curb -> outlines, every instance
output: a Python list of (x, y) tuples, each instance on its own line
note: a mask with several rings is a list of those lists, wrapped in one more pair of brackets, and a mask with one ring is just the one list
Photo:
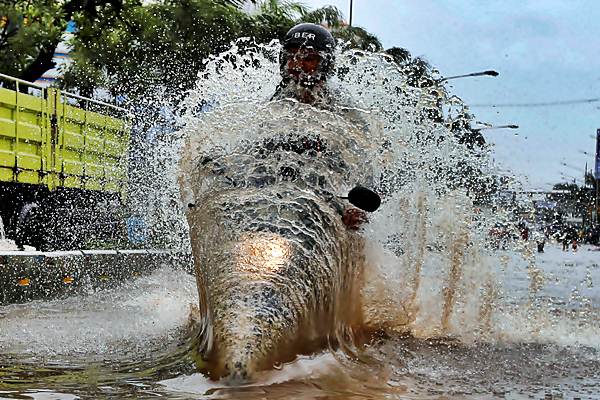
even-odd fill
[(146, 275), (166, 264), (192, 273), (192, 259), (190, 254), (158, 249), (149, 250), (86, 250), (45, 252), (33, 251), (0, 251), (0, 305), (26, 302), (41, 299), (45, 300), (58, 297), (72, 295), (87, 289), (110, 288), (140, 276)]

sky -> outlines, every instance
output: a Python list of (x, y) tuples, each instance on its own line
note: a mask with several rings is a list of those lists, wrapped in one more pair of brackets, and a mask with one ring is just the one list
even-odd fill
[[(455, 0), (354, 0), (353, 25), (360, 26), (377, 36), (386, 48), (395, 46), (407, 48), (413, 56), (422, 56), (444, 76), (450, 76), (490, 69), (500, 72), (498, 77), (467, 78), (448, 81), (448, 87), (467, 104), (477, 120), (494, 125), (517, 124), (519, 130), (495, 129), (483, 131), (488, 142), (494, 145), (494, 159), (499, 171), (521, 177), (526, 189), (549, 189), (553, 184), (567, 181), (582, 184), (586, 161), (589, 169), (593, 169), (596, 131), (600, 126), (600, 101), (557, 105), (523, 106), (518, 105), (600, 98), (600, 0), (505, 0), (501, 1)], [(349, 0), (305, 0), (304, 4), (312, 8), (328, 5), (336, 5), (348, 18)]]

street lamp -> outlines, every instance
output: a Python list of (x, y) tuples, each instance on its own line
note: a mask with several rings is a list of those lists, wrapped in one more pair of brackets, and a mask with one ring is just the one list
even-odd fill
[(485, 71), (477, 72), (466, 74), (447, 77), (441, 78), (435, 81), (438, 83), (441, 83), (449, 80), (467, 77), (488, 76), (492, 76), (494, 77), (499, 75), (500, 74), (496, 71), (492, 70), (487, 70)]
[(471, 133), (470, 138), (470, 142), (475, 143), (482, 147), (487, 142), (484, 136), (481, 132), (482, 130), (501, 129), (518, 129), (519, 127), (518, 125), (512, 124), (494, 126), (487, 123), (487, 126), (472, 128), (470, 128)]
[(515, 124), (495, 125), (486, 124), (485, 126), (481, 127), (473, 128), (473, 130), (478, 131), (486, 130), (501, 129), (517, 129), (520, 127), (519, 126)]
[(474, 128), (477, 130), (482, 130), (501, 129), (518, 129), (519, 127), (518, 125), (514, 124), (508, 124), (504, 125), (490, 126), (486, 126), (479, 128)]

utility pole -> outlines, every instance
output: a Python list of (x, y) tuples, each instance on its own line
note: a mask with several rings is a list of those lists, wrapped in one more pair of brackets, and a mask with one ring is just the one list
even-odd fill
[(349, 26), (352, 26), (353, 14), (353, 0), (350, 0), (349, 20)]
[[(588, 165), (586, 160), (584, 170), (583, 187), (583, 191), (585, 198), (585, 205), (586, 211), (584, 214), (583, 226), (585, 230), (593, 226), (593, 214), (589, 213), (590, 209), (590, 200), (591, 200), (588, 196), (588, 171), (587, 169)], [(591, 189), (590, 192), (591, 194)], [(589, 215), (589, 220), (588, 218)]]
[(596, 227), (598, 227), (600, 221), (599, 216), (598, 210), (599, 206), (599, 196), (600, 164), (600, 129), (597, 129), (596, 136), (596, 143), (595, 166), (594, 176), (595, 190), (595, 213), (596, 217), (595, 219)]
[(600, 220), (598, 218), (598, 185), (598, 177), (594, 177), (594, 182), (596, 186), (596, 222), (596, 226), (599, 225)]

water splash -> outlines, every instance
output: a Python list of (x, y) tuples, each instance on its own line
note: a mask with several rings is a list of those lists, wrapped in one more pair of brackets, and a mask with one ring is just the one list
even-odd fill
[[(297, 104), (271, 110), (268, 102), (278, 80), (277, 43), (253, 47), (246, 42), (208, 61), (196, 87), (175, 114), (197, 137), (198, 155), (213, 150), (224, 161), (229, 161), (243, 142), (259, 141), (285, 128), (350, 132), (360, 146), (340, 142), (360, 177), (372, 176), (385, 196), (384, 203), (361, 233), (366, 251), (361, 296), (344, 298), (359, 301), (366, 325), (380, 327), (388, 336), (360, 349), (362, 364), (338, 351), (308, 359), (261, 376), (254, 387), (223, 388), (199, 378), (199, 398), (205, 398), (204, 390), (219, 389), (217, 397), (279, 398), (301, 391), (300, 397), (341, 396), (436, 398), (443, 395), (476, 398), (488, 393), (542, 396), (553, 393), (592, 398), (598, 386), (600, 299), (596, 286), (600, 278), (595, 252), (563, 253), (549, 245), (544, 255), (533, 254), (530, 245), (509, 238), (503, 251), (488, 236), (496, 224), (513, 224), (512, 211), (489, 199), (483, 203), (473, 190), (474, 182), (495, 181), (487, 150), (467, 151), (441, 121), (430, 119), (440, 96), (429, 89), (411, 88), (398, 68), (383, 55), (349, 51), (337, 54), (339, 73), (330, 83), (344, 95), (339, 100), (360, 116), (359, 122)], [(183, 383), (185, 368), (156, 372), (157, 356), (187, 323), (188, 303), (198, 301), (193, 281), (166, 269), (145, 283), (127, 286), (123, 292), (95, 293), (73, 299), (0, 308), (2, 365), (13, 380), (0, 389), (23, 393), (32, 388), (50, 388), (89, 396), (90, 385), (100, 398), (116, 388), (126, 395), (142, 395), (136, 385), (151, 385), (161, 379), (180, 376), (166, 388), (195, 392)], [(196, 198), (187, 191), (180, 200), (177, 167), (185, 131), (159, 133), (155, 142), (144, 145), (148, 154), (131, 197), (161, 242), (174, 247), (189, 248), (182, 209)], [(181, 398), (188, 395), (145, 387), (143, 394)], [(327, 183), (344, 191), (354, 183), (333, 177)], [(85, 362), (107, 358), (110, 371)], [(236, 171), (236, 180), (248, 181), (251, 169)], [(51, 363), (66, 365), (56, 380)], [(135, 362), (136, 351), (148, 353), (143, 363)], [(285, 251), (267, 246), (276, 259)], [(189, 355), (175, 354), (189, 368)], [(300, 373), (293, 367), (313, 365)], [(450, 107), (463, 107), (454, 98)], [(368, 380), (381, 373), (382, 381)], [(360, 136), (369, 131), (367, 143)], [(347, 352), (356, 355), (356, 346)], [(268, 263), (274, 271), (278, 263)], [(65, 340), (56, 336), (58, 328)]]
[(178, 329), (185, 325), (189, 315), (189, 304), (198, 301), (193, 278), (183, 272), (164, 267), (147, 277), (141, 278), (133, 282), (125, 282), (120, 289), (91, 291), (85, 294), (63, 299), (10, 305), (2, 308), (0, 315), (2, 330), (0, 337), (0, 352), (3, 356), (12, 355), (27, 355), (35, 359), (57, 359), (81, 356), (83, 361), (101, 360), (109, 357), (114, 360), (134, 358), (156, 347), (156, 343), (177, 343)]
[[(373, 178), (377, 187), (385, 195), (383, 207), (374, 215), (363, 233), (367, 246), (366, 282), (362, 300), (366, 322), (392, 332), (401, 332), (424, 338), (452, 336), (467, 342), (507, 340), (507, 336), (502, 324), (512, 313), (509, 306), (528, 311), (523, 324), (530, 327), (539, 323), (541, 316), (550, 313), (546, 303), (540, 300), (544, 285), (544, 271), (538, 265), (530, 246), (510, 239), (507, 251), (528, 260), (526, 300), (509, 292), (511, 278), (506, 283), (502, 266), (505, 253), (495, 250), (490, 232), (496, 224), (516, 225), (511, 208), (504, 207), (486, 192), (486, 184), (500, 181), (489, 156), (490, 148), (472, 149), (459, 142), (457, 132), (449, 130), (440, 113), (448, 115), (465, 106), (439, 87), (417, 88), (409, 86), (403, 72), (384, 55), (354, 51), (339, 51), (336, 56), (338, 69), (330, 84), (338, 102), (357, 118), (331, 119), (331, 114), (299, 105), (281, 114), (268, 102), (280, 77), (277, 63), (278, 45), (256, 46), (243, 42), (223, 54), (208, 60), (195, 89), (184, 102), (186, 132), (194, 137), (196, 147), (187, 154), (216, 151), (227, 164), (227, 155), (235, 155), (241, 145), (259, 142), (274, 132), (303, 130), (306, 134), (316, 125), (325, 130), (349, 134), (355, 141), (355, 145), (347, 145), (349, 164), (361, 166), (353, 172)], [(513, 340), (541, 340), (538, 329), (514, 329), (528, 334)], [(184, 190), (183, 205), (193, 202), (194, 196)], [(440, 110), (440, 103), (446, 100), (449, 110)], [(341, 191), (348, 187), (339, 182), (334, 185)], [(311, 121), (302, 127), (297, 121)], [(276, 170), (282, 165), (274, 164), (270, 168)], [(247, 179), (244, 171), (239, 178)], [(359, 164), (367, 158), (368, 164)]]

